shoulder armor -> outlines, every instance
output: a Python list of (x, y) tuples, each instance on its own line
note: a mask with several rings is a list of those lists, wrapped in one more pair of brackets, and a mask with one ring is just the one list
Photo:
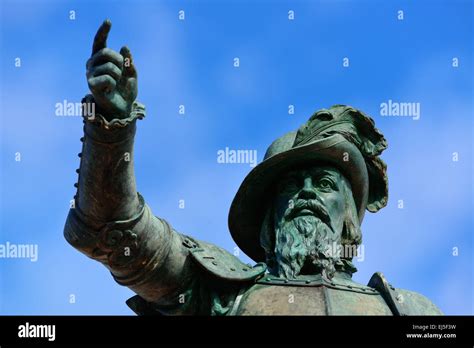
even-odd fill
[(379, 291), (387, 304), (395, 315), (403, 316), (404, 315), (442, 315), (443, 313), (429, 299), (422, 295), (415, 292), (402, 289), (395, 288), (390, 284), (388, 282), (382, 273), (376, 272), (371, 278), (367, 285)]
[(127, 300), (126, 303), (130, 309), (138, 315), (141, 316), (148, 316), (152, 315), (155, 316), (159, 316), (162, 314), (161, 313), (153, 308), (153, 304), (147, 301), (138, 295), (135, 295)]
[(252, 267), (252, 266), (243, 263), (236, 257), (223, 249), (211, 244), (202, 242), (198, 242), (198, 246), (190, 248), (190, 254), (193, 260), (199, 264), (206, 271), (216, 277), (224, 280), (242, 282), (254, 280), (264, 274), (266, 270), (266, 265), (263, 263), (259, 263)]
[[(180, 235), (184, 246), (189, 249), (191, 259), (195, 262), (206, 272), (222, 280), (238, 282), (243, 282), (252, 281), (258, 278), (266, 272), (266, 265), (263, 263), (259, 263), (254, 266), (247, 265), (242, 262), (236, 257), (223, 249), (211, 244), (196, 240), (188, 236)], [(126, 301), (130, 309), (138, 315), (162, 315), (154, 307), (152, 303), (146, 301), (137, 294)]]
[(403, 289), (396, 289), (410, 310), (408, 315), (443, 315), (443, 312), (432, 302), (428, 298), (423, 295), (416, 292)]

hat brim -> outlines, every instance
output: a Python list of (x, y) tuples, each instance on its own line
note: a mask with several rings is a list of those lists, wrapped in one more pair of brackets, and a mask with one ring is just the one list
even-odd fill
[(265, 212), (268, 192), (278, 178), (284, 173), (293, 168), (303, 165), (311, 165), (317, 162), (329, 163), (341, 170), (351, 184), (353, 196), (357, 209), (360, 222), (362, 222), (367, 202), (369, 183), (367, 168), (364, 158), (356, 146), (339, 134), (334, 135), (305, 145), (292, 148), (268, 158), (255, 167), (246, 177), (242, 183), (231, 205), (228, 221), (229, 229), (234, 240), (241, 250), (256, 262), (265, 261), (265, 253), (260, 244), (260, 232)]

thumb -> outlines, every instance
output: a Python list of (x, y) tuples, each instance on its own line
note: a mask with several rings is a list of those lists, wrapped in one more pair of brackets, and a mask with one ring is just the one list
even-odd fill
[(123, 76), (128, 77), (136, 77), (137, 75), (135, 67), (133, 63), (133, 59), (130, 51), (128, 47), (127, 46), (123, 46), (120, 51), (120, 53), (123, 57), (124, 58), (123, 69)]

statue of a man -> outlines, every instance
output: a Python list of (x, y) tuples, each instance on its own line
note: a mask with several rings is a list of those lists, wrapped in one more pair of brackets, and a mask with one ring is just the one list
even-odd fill
[(318, 111), (296, 131), (290, 132), (273, 142), (261, 163), (250, 172), (240, 187), (230, 209), (229, 227), (236, 244), (258, 264), (253, 266), (245, 264), (223, 249), (179, 233), (164, 220), (154, 216), (136, 189), (133, 167), (133, 145), (137, 120), (144, 117), (144, 107), (135, 101), (137, 94), (137, 75), (129, 49), (124, 47), (118, 53), (106, 47), (106, 40), (112, 24), (107, 20), (100, 27), (94, 40), (92, 55), (87, 64), (87, 80), (92, 94), (85, 97), (84, 103), (95, 104), (95, 112), (84, 114), (84, 133), (75, 206), (69, 213), (64, 232), (66, 240), (81, 252), (105, 265), (119, 284), (129, 287), (137, 294), (126, 302), (137, 314), (278, 315), (395, 315), (441, 314), (440, 310), (425, 297), (414, 292), (393, 288), (380, 272), (373, 275), (367, 286), (354, 282), (351, 275), (357, 270), (351, 262), (362, 239), (360, 226), (366, 209), (374, 213), (387, 204), (388, 186), (385, 163), (378, 157), (387, 146), (386, 140), (375, 126), (373, 120), (354, 108), (340, 105)]

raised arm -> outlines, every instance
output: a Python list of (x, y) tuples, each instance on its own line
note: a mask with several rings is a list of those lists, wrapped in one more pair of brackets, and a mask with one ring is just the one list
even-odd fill
[(106, 41), (111, 25), (110, 21), (105, 21), (99, 29), (94, 40), (92, 55), (87, 64), (87, 81), (92, 94), (87, 96), (83, 102), (89, 106), (85, 110), (93, 110), (84, 115), (84, 132), (83, 143), (75, 203), (75, 207), (70, 210), (64, 232), (66, 240), (77, 249), (108, 267), (117, 282), (129, 287), (146, 300), (166, 306), (173, 306), (179, 299), (179, 295), (192, 287), (193, 275), (192, 267), (188, 261), (189, 248), (194, 242), (188, 238), (173, 231), (165, 221), (154, 217), (151, 211), (137, 192), (133, 167), (133, 145), (137, 119), (144, 117), (144, 107), (135, 101), (137, 94), (137, 75), (129, 49), (124, 47), (118, 53), (106, 47)]
[(265, 271), (264, 264), (252, 268), (243, 264), (234, 256), (214, 245), (198, 241), (174, 231), (163, 219), (155, 217), (136, 189), (133, 167), (133, 145), (137, 119), (144, 118), (144, 107), (135, 101), (137, 94), (137, 75), (129, 49), (124, 47), (118, 53), (106, 47), (106, 40), (112, 24), (106, 20), (99, 29), (94, 40), (92, 55), (87, 64), (87, 81), (92, 94), (85, 97), (83, 102), (89, 106), (85, 108), (83, 146), (74, 208), (70, 209), (64, 230), (64, 236), (69, 243), (81, 252), (105, 265), (118, 283), (128, 287), (139, 295), (127, 303), (138, 313), (159, 312), (163, 314), (207, 314), (224, 315), (231, 313), (238, 291)]
[(117, 219), (126, 219), (138, 212), (139, 208), (133, 166), (133, 143), (136, 125), (136, 118), (144, 116), (144, 110), (134, 103), (137, 95), (137, 75), (129, 49), (123, 46), (119, 54), (106, 46), (107, 37), (111, 27), (110, 21), (106, 20), (99, 29), (94, 40), (91, 58), (87, 62), (87, 79), (92, 95), (87, 96), (83, 102), (89, 104), (86, 110), (93, 111), (86, 116), (84, 126), (85, 139), (82, 155), (82, 161), (79, 176), (79, 185), (81, 189), (76, 198), (76, 202), (84, 214), (92, 218), (105, 221)]

